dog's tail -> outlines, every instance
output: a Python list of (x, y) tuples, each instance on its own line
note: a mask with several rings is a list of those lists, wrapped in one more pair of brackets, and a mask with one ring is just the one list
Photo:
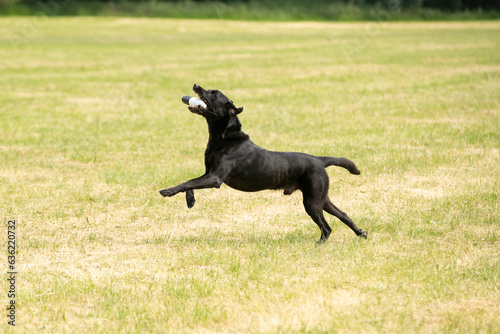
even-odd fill
[(319, 159), (323, 162), (325, 167), (332, 166), (337, 166), (342, 167), (346, 169), (352, 174), (358, 175), (361, 173), (360, 172), (354, 163), (350, 160), (345, 158), (327, 157), (319, 157)]

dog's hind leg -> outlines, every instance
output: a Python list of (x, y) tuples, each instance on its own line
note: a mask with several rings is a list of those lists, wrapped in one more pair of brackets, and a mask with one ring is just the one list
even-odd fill
[(304, 206), (307, 213), (319, 227), (321, 232), (321, 237), (316, 243), (321, 244), (325, 243), (331, 233), (332, 229), (331, 228), (324, 217), (320, 203), (312, 203), (304, 198)]
[(307, 213), (319, 227), (321, 232), (321, 236), (317, 243), (320, 244), (325, 243), (331, 233), (332, 229), (328, 224), (323, 214), (323, 198), (327, 195), (328, 189), (328, 178), (325, 170), (321, 168), (318, 172), (305, 175), (300, 181), (300, 188), (303, 194), (303, 204)]
[(364, 238), (367, 239), (368, 233), (368, 232), (358, 228), (355, 224), (349, 217), (347, 214), (336, 207), (327, 196), (326, 196), (323, 208), (325, 211), (333, 215), (339, 219), (354, 231), (356, 235)]

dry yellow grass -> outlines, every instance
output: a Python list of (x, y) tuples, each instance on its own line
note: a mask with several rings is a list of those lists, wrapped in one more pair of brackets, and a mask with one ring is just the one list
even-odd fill
[[(272, 333), (276, 332), (491, 333), (500, 332), (499, 251), (499, 73), (498, 22), (402, 23), (376, 25), (377, 34), (366, 34), (368, 24), (282, 23), (101, 18), (60, 18), (44, 21), (22, 44), (12, 44), (10, 38), (29, 18), (0, 19), (0, 81), (0, 198), (0, 216), (6, 227), (8, 218), (18, 220), (17, 333), (211, 332)], [(344, 156), (354, 160), (363, 173), (358, 177), (330, 167), (332, 200), (370, 234), (369, 240), (361, 240), (332, 216), (327, 218), (334, 230), (327, 244), (318, 248), (319, 230), (302, 209), (300, 192), (286, 197), (279, 192), (243, 193), (227, 188), (197, 191), (195, 208), (188, 210), (182, 195), (165, 200), (156, 192), (203, 173), (202, 157), (207, 136), (204, 120), (188, 112), (180, 101), (194, 82), (223, 91), (246, 110), (241, 116), (244, 129), (258, 145), (275, 150), (296, 150), (318, 155)], [(7, 306), (7, 282), (2, 279), (0, 304)], [(3, 319), (2, 329), (12, 330)]]

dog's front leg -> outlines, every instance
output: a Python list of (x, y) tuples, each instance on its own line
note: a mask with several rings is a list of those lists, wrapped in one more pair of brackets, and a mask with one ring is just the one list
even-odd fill
[(193, 190), (187, 190), (186, 193), (186, 202), (189, 209), (193, 207), (195, 203), (195, 199)]
[(174, 187), (166, 189), (160, 191), (160, 194), (165, 197), (170, 197), (175, 195), (180, 192), (184, 192), (189, 190), (209, 188), (218, 188), (222, 185), (223, 181), (220, 177), (213, 174), (208, 174), (203, 176), (186, 182)]

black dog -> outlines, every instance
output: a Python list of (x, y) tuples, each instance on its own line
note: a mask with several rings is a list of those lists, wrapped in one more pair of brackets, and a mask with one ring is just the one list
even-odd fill
[(261, 148), (254, 144), (245, 133), (241, 132), (241, 124), (237, 116), (243, 109), (235, 106), (231, 100), (218, 90), (205, 90), (195, 83), (193, 90), (208, 107), (188, 107), (190, 111), (205, 117), (208, 124), (209, 136), (208, 144), (205, 153), (205, 164), (206, 170), (204, 175), (171, 188), (160, 190), (160, 195), (169, 197), (185, 191), (188, 207), (194, 206), (194, 196), (193, 189), (212, 188), (218, 188), (224, 183), (232, 188), (243, 191), (251, 192), (269, 189), (283, 189), (285, 195), (289, 195), (298, 189), (302, 191), (305, 210), (319, 227), (321, 231), (321, 237), (318, 243), (324, 243), (328, 238), (331, 232), (331, 228), (324, 217), (323, 210), (335, 216), (347, 225), (359, 236), (367, 238), (367, 231), (359, 229), (349, 217), (332, 203), (328, 197), (329, 181), (325, 168), (332, 165), (343, 167), (353, 174), (361, 174), (352, 161), (344, 158), (320, 157), (300, 153), (288, 152), (272, 152)]

